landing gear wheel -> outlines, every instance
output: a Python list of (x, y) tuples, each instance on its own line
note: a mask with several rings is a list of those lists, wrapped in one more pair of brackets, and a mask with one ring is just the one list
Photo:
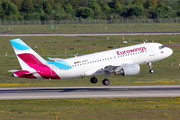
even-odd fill
[(102, 81), (103, 85), (109, 85), (110, 83), (111, 82), (107, 79), (105, 79)]
[(154, 73), (154, 70), (152, 69), (151, 68), (149, 72), (152, 74)]
[(90, 82), (96, 84), (98, 80), (96, 79), (98, 78), (92, 77), (90, 80)]

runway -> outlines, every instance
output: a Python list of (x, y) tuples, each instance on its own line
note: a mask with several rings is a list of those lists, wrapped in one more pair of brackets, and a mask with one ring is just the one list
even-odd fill
[(109, 32), (105, 33), (0, 33), (0, 36), (104, 36), (119, 35), (173, 35), (180, 34), (180, 32), (114, 32), (110, 33)]
[(180, 85), (175, 85), (177, 86), (112, 86), (92, 87), (40, 87), (20, 88), (0, 88), (0, 98), (1, 100), (12, 99), (53, 99), (72, 98), (109, 98), (136, 97), (179, 97), (180, 95)]

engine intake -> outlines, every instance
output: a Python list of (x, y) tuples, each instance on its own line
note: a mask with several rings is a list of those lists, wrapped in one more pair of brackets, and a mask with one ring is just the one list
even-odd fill
[(133, 65), (129, 65), (124, 67), (119, 67), (115, 69), (115, 73), (113, 74), (118, 75), (129, 76), (136, 75), (140, 73), (140, 66), (137, 64), (131, 64)]

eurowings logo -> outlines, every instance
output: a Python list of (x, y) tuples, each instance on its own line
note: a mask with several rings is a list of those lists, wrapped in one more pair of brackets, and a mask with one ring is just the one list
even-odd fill
[(147, 47), (138, 47), (140, 48), (136, 48), (122, 51), (116, 51), (117, 55), (122, 55), (136, 52), (142, 52), (147, 49), (145, 48)]

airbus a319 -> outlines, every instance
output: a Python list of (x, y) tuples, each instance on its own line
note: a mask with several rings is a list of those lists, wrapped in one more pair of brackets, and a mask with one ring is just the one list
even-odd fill
[(159, 43), (145, 43), (124, 47), (110, 50), (91, 54), (79, 56), (74, 57), (66, 59), (56, 58), (49, 58), (49, 60), (45, 60), (20, 39), (18, 38), (16, 39), (10, 40), (11, 43), (16, 55), (22, 69), (23, 70), (11, 70), (8, 72), (13, 72), (13, 77), (27, 78), (42, 79), (68, 79), (81, 77), (88, 76), (93, 76), (90, 80), (91, 83), (97, 83), (98, 81), (95, 75), (105, 74), (105, 78), (101, 81), (105, 85), (109, 85), (110, 81), (106, 78), (112, 73), (116, 75), (130, 76), (140, 74), (140, 65), (144, 64), (148, 64), (150, 69), (150, 73), (154, 73), (151, 63), (157, 61), (164, 59), (170, 56), (173, 52), (173, 50)]

